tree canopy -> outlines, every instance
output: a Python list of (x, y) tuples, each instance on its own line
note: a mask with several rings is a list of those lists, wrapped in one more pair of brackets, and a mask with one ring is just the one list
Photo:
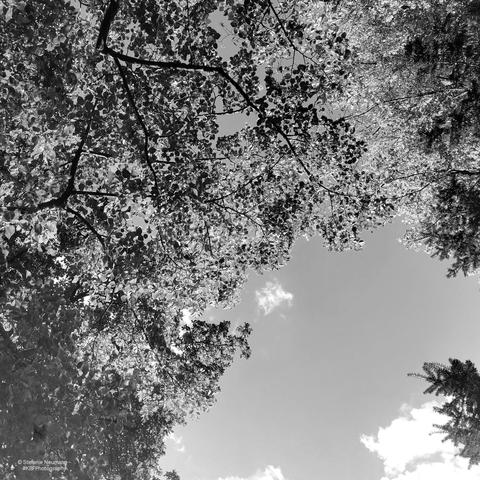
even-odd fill
[(364, 160), (372, 165), (373, 170), (386, 173), (382, 185), (397, 210), (412, 225), (405, 239), (408, 245), (417, 246), (440, 258), (454, 260), (448, 275), (475, 273), (480, 263), (478, 201), (480, 119), (479, 70), (479, 54), (477, 46), (479, 41), (480, 3), (476, 1), (413, 0), (388, 2), (377, 0), (364, 0), (357, 2), (343, 0), (335, 3), (334, 12), (338, 22), (347, 33), (354, 57), (349, 86), (339, 105), (346, 119), (355, 126), (369, 148)]
[(11, 480), (27, 475), (17, 463), (23, 458), (59, 458), (68, 460), (68, 479), (115, 478), (156, 479), (162, 475), (158, 459), (164, 449), (164, 438), (175, 425), (213, 405), (220, 377), (238, 353), (248, 357), (249, 324), (233, 329), (227, 322), (209, 323), (201, 318), (207, 308), (232, 306), (249, 272), (276, 269), (286, 263), (296, 238), (319, 235), (330, 249), (361, 248), (361, 232), (381, 225), (400, 214), (412, 224), (405, 242), (425, 246), (431, 254), (454, 260), (450, 274), (475, 272), (480, 262), (478, 198), (479, 36), (480, 5), (476, 0), (335, 1), (251, 0), (0, 0), (1, 95), (0, 164), (0, 447), (0, 474)]
[[(213, 404), (220, 376), (238, 351), (248, 357), (248, 323), (234, 332), (226, 322), (211, 324), (200, 319), (206, 307), (231, 305), (248, 272), (275, 269), (285, 263), (296, 237), (319, 234), (331, 249), (359, 248), (361, 231), (387, 221), (394, 207), (380, 190), (375, 175), (359, 161), (366, 148), (346, 119), (338, 117), (332, 106), (343, 93), (352, 69), (350, 43), (335, 21), (318, 22), (311, 14), (311, 1), (155, 0), (145, 1), (1, 0), (0, 45), (3, 57), (0, 79), (2, 117), (0, 163), (0, 290), (2, 306), (1, 339), (0, 473), (7, 479), (23, 478), (19, 458), (58, 458), (68, 460), (68, 479), (89, 479), (122, 474), (122, 478), (153, 479), (162, 474), (157, 463), (165, 435), (178, 423)], [(238, 116), (236, 130), (225, 132), (227, 117)]]
[(474, 364), (468, 360), (464, 362), (457, 359), (449, 359), (449, 365), (428, 362), (423, 365), (424, 374), (409, 374), (422, 378), (430, 384), (424, 393), (445, 396), (445, 402), (439, 407), (434, 409), (447, 417), (448, 421), (442, 425), (435, 425), (441, 432), (445, 433), (445, 440), (451, 440), (455, 446), (461, 446), (460, 455), (468, 459), (471, 466), (480, 463), (480, 376)]

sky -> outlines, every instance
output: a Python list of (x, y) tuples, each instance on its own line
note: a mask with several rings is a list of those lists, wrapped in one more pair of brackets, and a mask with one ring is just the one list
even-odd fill
[(250, 359), (237, 359), (223, 377), (217, 402), (210, 411), (176, 429), (168, 442), (167, 452), (161, 462), (165, 470), (176, 469), (182, 480), (404, 480), (471, 480), (480, 478), (480, 466), (468, 470), (466, 460), (455, 457), (455, 448), (438, 434), (431, 435), (434, 423), (443, 423), (433, 409), (435, 397), (422, 394), (427, 384), (420, 379), (406, 376), (410, 372), (420, 372), (424, 361), (448, 362), (448, 358), (469, 359), (480, 366), (479, 336), (480, 286), (475, 278), (446, 279), (447, 264), (425, 254), (406, 249), (398, 240), (404, 228), (400, 221), (367, 235), (365, 248), (359, 252), (332, 253), (326, 250), (319, 239), (296, 241), (289, 264), (279, 270), (261, 275), (251, 274), (238, 304), (230, 310), (208, 312), (212, 320), (226, 319), (236, 325), (248, 321), (254, 326), (251, 338), (252, 355)]

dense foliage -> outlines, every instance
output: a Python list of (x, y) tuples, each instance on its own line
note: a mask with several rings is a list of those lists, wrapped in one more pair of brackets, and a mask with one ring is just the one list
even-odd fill
[(383, 188), (390, 196), (397, 209), (412, 224), (405, 240), (407, 244), (424, 248), (439, 258), (454, 260), (448, 275), (474, 273), (480, 264), (480, 226), (478, 210), (480, 163), (479, 157), (480, 93), (478, 81), (480, 70), (479, 34), (480, 4), (477, 0), (412, 0), (398, 1), (366, 0), (354, 1), (340, 0), (329, 11), (347, 33), (354, 57), (349, 86), (339, 105), (348, 121), (354, 124), (368, 145), (368, 153), (363, 160), (375, 171), (386, 172)]
[[(392, 205), (380, 191), (375, 175), (359, 161), (366, 148), (347, 121), (334, 113), (331, 107), (343, 93), (352, 69), (350, 44), (334, 20), (319, 24), (311, 14), (311, 3), (302, 1), (166, 0), (137, 1), (1, 0), (0, 5), (1, 92), (0, 211), (1, 390), (0, 405), (0, 474), (11, 480), (26, 474), (18, 465), (19, 458), (60, 458), (68, 461), (66, 479), (110, 478), (120, 472), (125, 479), (157, 478), (164, 437), (175, 424), (213, 404), (219, 378), (238, 350), (248, 357), (248, 324), (233, 332), (227, 323), (209, 324), (200, 319), (206, 307), (231, 305), (249, 270), (263, 271), (283, 265), (297, 236), (320, 234), (330, 248), (358, 248), (361, 230), (382, 223), (392, 215)], [(232, 115), (239, 117), (233, 131), (226, 131), (226, 119)]]
[[(164, 448), (164, 437), (179, 423), (213, 404), (220, 377), (238, 352), (248, 357), (248, 323), (233, 331), (225, 321), (214, 325), (201, 319), (208, 307), (232, 305), (249, 272), (278, 268), (288, 260), (290, 249), (298, 236), (320, 235), (330, 249), (360, 248), (362, 233), (401, 213), (412, 224), (405, 240), (443, 258), (454, 259), (450, 274), (474, 272), (480, 264), (479, 165), (479, 39), (480, 5), (477, 0), (334, 1), (252, 0), (87, 0), (0, 0), (1, 96), (0, 175), (0, 474), (7, 479), (23, 478), (18, 459), (57, 458), (69, 461), (65, 479), (156, 478), (162, 474), (158, 459)], [(446, 375), (445, 366), (431, 373)]]

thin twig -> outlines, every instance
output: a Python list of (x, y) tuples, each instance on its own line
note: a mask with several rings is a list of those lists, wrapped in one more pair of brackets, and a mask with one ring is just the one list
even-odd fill
[(105, 242), (103, 238), (91, 224), (78, 212), (69, 207), (66, 207), (66, 211), (72, 214), (82, 222), (94, 235), (99, 241), (101, 244), (104, 249), (106, 247)]
[(116, 193), (107, 192), (99, 191), (79, 190), (74, 190), (71, 195), (79, 195), (98, 196), (102, 196), (119, 197), (120, 195)]
[[(123, 86), (129, 102), (142, 129), (144, 133), (144, 154), (147, 165), (152, 174), (157, 194), (160, 190), (159, 189), (156, 173), (150, 160), (148, 151), (149, 149), (149, 135), (148, 130), (144, 121), (137, 107), (132, 93), (129, 86), (125, 73), (121, 64), (117, 57), (113, 56), (114, 61), (116, 64), (120, 74), (122, 81)], [(108, 47), (104, 48), (109, 51)]]
[(65, 204), (75, 189), (75, 177), (78, 169), (78, 165), (83, 151), (83, 148), (88, 137), (96, 105), (96, 102), (91, 109), (89, 120), (83, 136), (78, 146), (71, 164), (70, 170), (70, 174), (67, 186), (60, 197), (49, 200), (41, 203), (37, 206), (37, 210), (54, 207), (59, 207)]

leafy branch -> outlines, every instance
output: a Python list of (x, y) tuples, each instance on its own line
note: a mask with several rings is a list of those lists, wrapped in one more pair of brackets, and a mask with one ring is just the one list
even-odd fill
[(156, 193), (160, 192), (159, 191), (157, 176), (149, 157), (149, 135), (147, 127), (136, 105), (135, 100), (132, 93), (122, 66), (120, 62), (116, 56), (112, 56), (117, 67), (122, 80), (123, 87), (126, 94), (129, 102), (134, 112), (138, 122), (143, 130), (145, 139), (143, 153), (148, 167), (152, 174), (154, 181)]
[(92, 226), (90, 222), (83, 217), (80, 213), (73, 209), (69, 207), (66, 207), (66, 211), (72, 214), (83, 223), (94, 236), (98, 239), (104, 249), (106, 247), (105, 242), (103, 238), (96, 229)]
[(261, 114), (261, 110), (252, 100), (242, 87), (224, 68), (217, 66), (191, 64), (179, 61), (169, 61), (151, 60), (135, 57), (117, 52), (109, 47), (105, 47), (104, 51), (107, 55), (130, 64), (136, 64), (168, 69), (172, 69), (192, 71), (198, 71), (208, 73), (216, 73), (223, 77), (227, 82), (231, 84), (234, 88), (243, 98), (249, 107)]
[(75, 192), (75, 179), (83, 149), (88, 137), (95, 110), (96, 104), (94, 104), (90, 113), (90, 117), (87, 124), (84, 134), (78, 146), (71, 164), (69, 179), (66, 187), (62, 194), (58, 197), (41, 203), (37, 206), (37, 210), (55, 207), (60, 207), (65, 205), (70, 196)]

